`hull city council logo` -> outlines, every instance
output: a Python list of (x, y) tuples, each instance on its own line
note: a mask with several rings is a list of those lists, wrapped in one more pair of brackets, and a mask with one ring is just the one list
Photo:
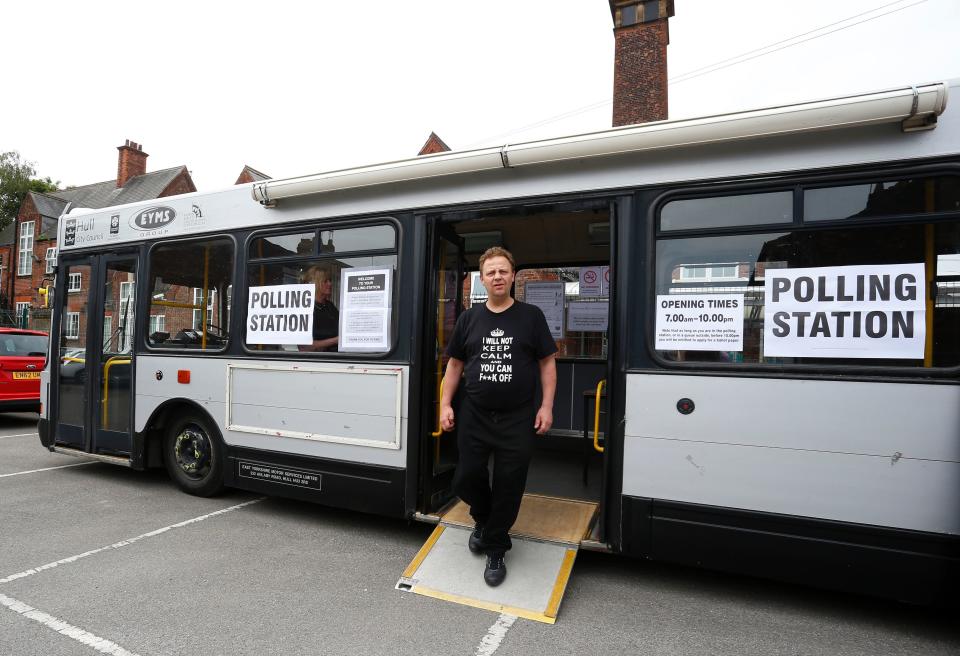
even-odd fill
[(129, 226), (139, 231), (146, 231), (150, 232), (161, 231), (168, 227), (175, 219), (177, 215), (175, 209), (164, 206), (157, 206), (145, 209), (132, 216), (129, 222)]

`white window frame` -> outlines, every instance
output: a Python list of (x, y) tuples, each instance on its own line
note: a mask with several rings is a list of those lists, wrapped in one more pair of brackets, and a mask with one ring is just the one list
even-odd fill
[(57, 247), (49, 247), (46, 251), (45, 260), (46, 264), (45, 273), (49, 274), (54, 272), (55, 267), (57, 259)]
[(66, 326), (65, 333), (65, 338), (74, 340), (79, 339), (80, 316), (80, 312), (67, 312), (65, 315)]
[(164, 313), (159, 315), (151, 315), (149, 318), (149, 326), (148, 335), (151, 335), (157, 332), (165, 332), (165, 317)]
[[(29, 312), (31, 307), (31, 303), (29, 302), (16, 302), (15, 307), (15, 321), (18, 322), (18, 327), (22, 314), (23, 310), (26, 309), (28, 318), (29, 320)], [(23, 326), (24, 328), (27, 326)]]
[(77, 292), (82, 291), (82, 272), (76, 272), (74, 273), (69, 273), (67, 289), (68, 293), (71, 292)]
[(28, 276), (32, 274), (33, 251), (35, 221), (25, 221), (20, 224), (20, 232), (18, 240), (18, 268), (17, 272), (18, 276)]
[[(119, 320), (120, 324), (124, 325), (124, 331), (122, 343), (118, 344), (118, 352), (128, 352), (132, 346), (134, 328), (135, 314), (135, 281), (125, 281), (120, 283), (119, 290)], [(127, 301), (129, 298), (132, 301), (128, 307)]]
[(110, 340), (112, 336), (112, 330), (113, 316), (110, 314), (104, 314), (103, 321), (103, 351), (107, 351), (109, 348)]

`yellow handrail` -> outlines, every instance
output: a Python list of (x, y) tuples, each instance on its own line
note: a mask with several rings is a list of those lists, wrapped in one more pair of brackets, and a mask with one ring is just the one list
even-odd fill
[(202, 306), (198, 304), (159, 300), (152, 300), (150, 304), (159, 306), (168, 307), (190, 309), (201, 309)]
[(208, 244), (205, 248), (204, 264), (202, 305), (201, 314), (201, 349), (206, 351), (207, 345), (207, 310), (209, 291), (208, 287), (209, 283), (209, 271), (210, 247)]
[(599, 381), (596, 391), (593, 439), (593, 447), (597, 452), (604, 453), (604, 447), (599, 445), (599, 426), (600, 410), (602, 390), (606, 383), (606, 379)]
[(431, 434), (432, 437), (437, 438), (441, 436), (444, 431), (442, 430), (440, 416), (440, 404), (442, 400), (443, 380), (441, 379), (439, 387), (437, 403), (438, 403), (437, 420), (437, 430)]
[(102, 423), (101, 427), (105, 429), (108, 425), (109, 403), (108, 397), (109, 395), (109, 371), (111, 367), (115, 365), (130, 364), (133, 360), (128, 357), (117, 355), (108, 359), (103, 368), (103, 393), (101, 402), (103, 406)]

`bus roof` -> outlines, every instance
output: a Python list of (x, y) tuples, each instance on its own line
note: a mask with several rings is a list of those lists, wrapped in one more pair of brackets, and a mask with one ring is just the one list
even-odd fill
[(239, 228), (261, 227), (290, 221), (404, 211), (518, 198), (601, 191), (674, 182), (727, 179), (799, 170), (960, 154), (960, 109), (947, 110), (947, 86), (960, 86), (960, 80), (695, 119), (657, 122), (580, 135), (470, 151), (457, 151), (288, 179), (262, 181), (215, 192), (197, 192), (97, 210), (75, 210), (61, 218), (57, 241), (61, 252)]

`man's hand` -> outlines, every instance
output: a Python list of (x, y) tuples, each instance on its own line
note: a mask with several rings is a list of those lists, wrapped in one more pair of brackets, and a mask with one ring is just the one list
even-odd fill
[(442, 406), (440, 412), (440, 425), (443, 431), (450, 432), (455, 426), (455, 417), (454, 412), (451, 406), (447, 405), (448, 406)]
[(553, 420), (552, 408), (544, 407), (540, 407), (537, 413), (535, 423), (535, 427), (537, 435), (542, 435), (549, 431), (552, 426)]

